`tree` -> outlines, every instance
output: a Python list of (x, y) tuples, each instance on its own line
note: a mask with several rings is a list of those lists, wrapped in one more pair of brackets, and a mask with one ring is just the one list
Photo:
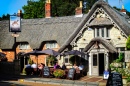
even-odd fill
[(28, 1), (28, 4), (23, 6), (24, 7), (22, 7), (24, 11), (23, 18), (27, 19), (30, 18), (42, 18), (44, 15), (45, 11), (43, 10), (44, 8), (45, 1), (44, 0), (40, 0), (38, 1)]

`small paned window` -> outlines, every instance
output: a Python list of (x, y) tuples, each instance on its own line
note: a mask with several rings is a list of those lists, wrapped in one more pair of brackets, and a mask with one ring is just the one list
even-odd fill
[(69, 55), (68, 55), (64, 57), (64, 60), (65, 64), (69, 64), (70, 63), (69, 60)]
[(94, 37), (100, 37), (109, 38), (109, 29), (104, 27), (98, 27), (100, 28), (95, 28), (94, 31)]
[(97, 54), (94, 54), (93, 57), (93, 66), (97, 66)]
[(27, 43), (20, 43), (19, 45), (19, 49), (23, 49), (21, 50), (25, 49), (29, 49), (29, 44)]
[(57, 43), (55, 42), (47, 42), (46, 44), (46, 48), (52, 49), (53, 48), (57, 48)]

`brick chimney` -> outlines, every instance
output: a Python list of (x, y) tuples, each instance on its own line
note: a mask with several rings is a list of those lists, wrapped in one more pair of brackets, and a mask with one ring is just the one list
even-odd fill
[(122, 9), (119, 11), (121, 12), (125, 14), (126, 14), (126, 9), (125, 11), (124, 5), (122, 5)]
[(22, 17), (22, 10), (18, 10), (17, 16), (20, 17)]
[(45, 18), (51, 18), (51, 1), (50, 0), (46, 0), (45, 7)]
[(82, 1), (80, 1), (80, 6), (75, 9), (75, 16), (78, 17), (82, 17), (83, 16), (82, 11), (82, 6), (83, 8), (82, 3)]

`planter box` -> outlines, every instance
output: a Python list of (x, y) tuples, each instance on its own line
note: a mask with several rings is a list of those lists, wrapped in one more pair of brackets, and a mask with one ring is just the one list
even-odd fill
[(125, 79), (128, 77), (122, 76), (122, 81), (124, 86), (125, 85), (127, 84), (127, 80)]

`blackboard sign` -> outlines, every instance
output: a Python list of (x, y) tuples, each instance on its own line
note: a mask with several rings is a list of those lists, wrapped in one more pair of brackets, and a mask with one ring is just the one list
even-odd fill
[(107, 85), (105, 86), (123, 86), (122, 77), (122, 75), (117, 72), (112, 72), (112, 74), (111, 72), (107, 81)]
[(50, 76), (50, 71), (49, 67), (45, 66), (43, 69), (43, 76)]
[(74, 78), (75, 70), (74, 68), (70, 68), (68, 72), (67, 78), (72, 79)]

